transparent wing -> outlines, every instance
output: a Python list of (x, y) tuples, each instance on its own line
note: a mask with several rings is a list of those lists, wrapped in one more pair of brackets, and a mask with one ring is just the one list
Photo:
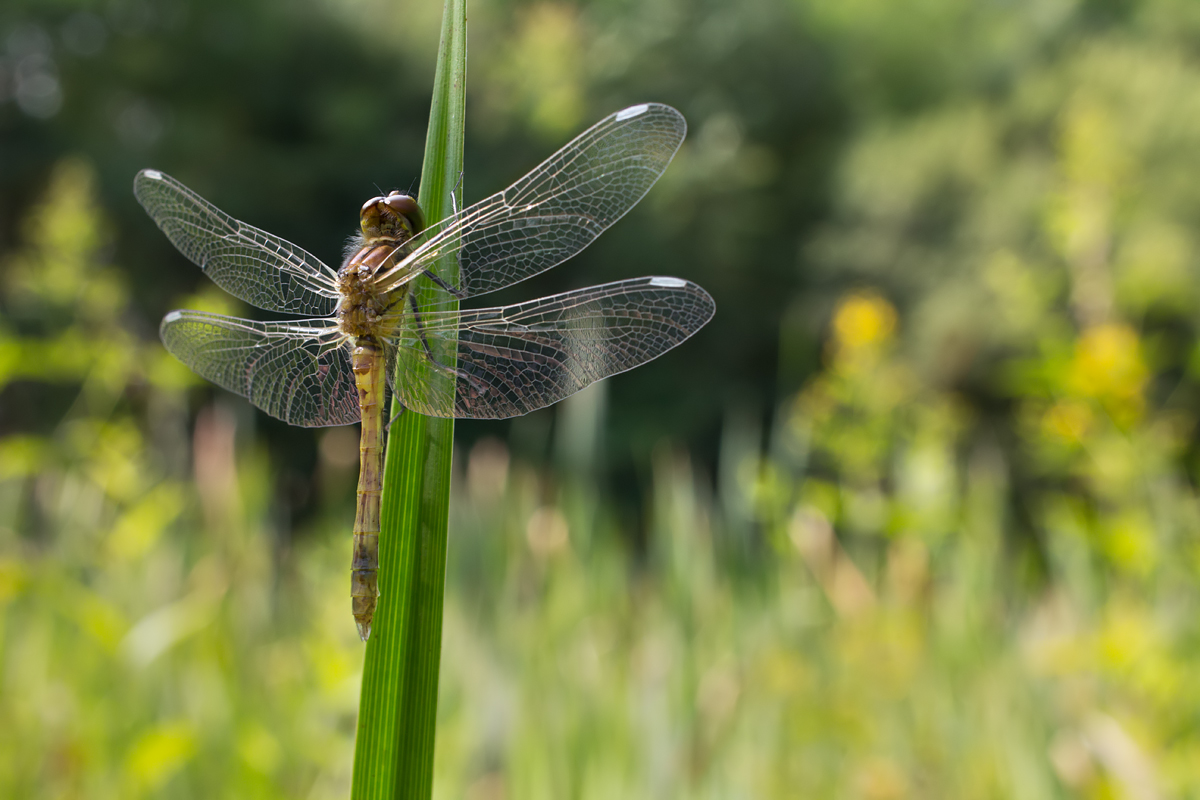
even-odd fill
[(553, 267), (582, 250), (640, 200), (663, 173), (684, 138), (687, 123), (678, 111), (663, 104), (645, 104), (624, 109), (601, 120), (507, 189), (465, 209), (429, 229), (411, 254), (383, 277), (387, 285), (402, 283), (434, 265), (437, 260), (457, 252), (459, 268), (458, 296), (464, 298), (497, 290)]
[(399, 367), (395, 389), (405, 407), (427, 415), (464, 418), (510, 418), (550, 405), (601, 379), (646, 363), (686, 340), (711, 319), (716, 307), (711, 297), (698, 285), (676, 278), (651, 277), (616, 282), (503, 307), (476, 310), (404, 315), (402, 332), (394, 339)]
[(317, 319), (265, 323), (194, 311), (172, 311), (164, 319), (159, 332), (168, 350), (199, 375), (247, 398), (261, 410), (292, 425), (311, 427), (350, 424), (360, 420), (357, 392), (350, 361), (350, 343), (333, 321)]
[(334, 312), (338, 297), (334, 272), (320, 260), (292, 243), (232, 218), (175, 180), (157, 170), (142, 170), (134, 179), (134, 193), (141, 204), (174, 245), (189, 259), (198, 265), (220, 288), (261, 309), (299, 315), (326, 316)]

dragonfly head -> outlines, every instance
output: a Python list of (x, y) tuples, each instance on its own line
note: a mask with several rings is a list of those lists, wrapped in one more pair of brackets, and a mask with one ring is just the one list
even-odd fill
[(366, 240), (389, 239), (404, 241), (419, 233), (424, 227), (424, 216), (415, 199), (398, 191), (394, 191), (386, 197), (376, 197), (364, 204), (361, 211), (361, 229)]

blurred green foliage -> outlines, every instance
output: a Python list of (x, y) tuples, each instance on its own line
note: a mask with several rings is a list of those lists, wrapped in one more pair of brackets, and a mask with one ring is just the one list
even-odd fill
[[(522, 297), (650, 270), (685, 275), (709, 287), (721, 308), (711, 327), (667, 359), (506, 428), (483, 428), (463, 441), (455, 477), (435, 791), (444, 798), (742, 797), (915, 798), (1200, 798), (1200, 695), (1189, 678), (1200, 668), (1200, 351), (1195, 308), (1200, 295), (1200, 7), (1188, 0), (670, 2), (475, 4), (473, 8), (468, 198), (501, 186), (599, 114), (638, 98), (674, 102), (693, 124), (688, 144), (647, 202), (564, 273), (517, 289)], [(342, 797), (347, 791), (361, 656), (344, 591), (357, 439), (349, 427), (291, 440), (236, 398), (202, 388), (153, 339), (154, 322), (169, 305), (215, 308), (221, 303), (137, 216), (126, 187), (136, 166), (170, 169), (235, 214), (328, 254), (372, 181), (414, 174), (422, 101), (436, 10), (379, 0), (150, 5), (122, 2), (80, 18), (80, 5), (7, 3), (0, 126), (0, 797)], [(629, 461), (637, 490), (605, 480), (604, 462)]]

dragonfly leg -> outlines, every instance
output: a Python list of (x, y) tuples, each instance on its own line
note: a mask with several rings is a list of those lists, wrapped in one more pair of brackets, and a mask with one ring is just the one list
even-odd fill
[(430, 279), (436, 284), (455, 297), (459, 299), (465, 299), (467, 293), (463, 290), (452, 286), (447, 282), (438, 276), (430, 270), (426, 269), (423, 274)]
[[(423, 345), (430, 360), (434, 363), (448, 370), (448, 368), (438, 362), (434, 356), (425, 332), (420, 309), (416, 299), (415, 295), (410, 292), (408, 297), (419, 337)], [(440, 282), (440, 280), (426, 269), (426, 274), (436, 281)]]
[(480, 381), (465, 371), (453, 368), (438, 361), (433, 352), (425, 333), (419, 306), (414, 294), (408, 295), (419, 337), (425, 349), (427, 358), (437, 368), (471, 384), (479, 394), (486, 393), (487, 389)]
[(458, 193), (462, 185), (465, 172), (465, 170), (460, 170), (460, 174), (457, 182), (451, 192), (450, 197), (452, 204), (452, 210), (453, 214), (457, 215), (459, 209), (457, 199)]
[(396, 403), (400, 406), (400, 410), (389, 421), (384, 427), (384, 431), (390, 431), (390, 427), (402, 416), (407, 409), (400, 402), (398, 398), (396, 398)]

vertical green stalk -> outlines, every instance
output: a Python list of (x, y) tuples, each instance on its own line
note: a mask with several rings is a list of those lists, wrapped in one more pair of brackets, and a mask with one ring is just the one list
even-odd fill
[[(380, 546), (380, 597), (364, 666), (351, 797), (355, 800), (423, 799), (431, 797), (442, 626), (453, 427), (453, 420), (431, 418), (407, 411), (390, 428), (383, 481)], [(466, 0), (446, 0), (419, 199), (430, 224), (452, 213), (452, 194), (462, 172), (465, 106), (466, 39)], [(423, 307), (434, 302), (429, 281), (417, 280), (415, 290)], [(441, 276), (456, 281), (457, 262), (438, 266)], [(446, 309), (444, 293), (435, 300)], [(393, 401), (393, 416), (401, 410)]]

